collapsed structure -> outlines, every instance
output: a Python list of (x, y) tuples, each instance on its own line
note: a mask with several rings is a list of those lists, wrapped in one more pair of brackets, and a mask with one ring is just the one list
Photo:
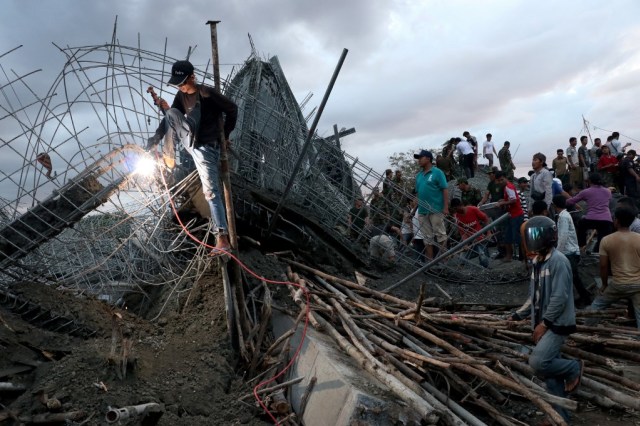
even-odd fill
[[(16, 133), (2, 139), (0, 157), (6, 162), (0, 171), (0, 302), (12, 305), (12, 309), (39, 326), (48, 326), (53, 331), (87, 337), (99, 332), (49, 308), (45, 310), (12, 291), (25, 281), (52, 285), (81, 294), (91, 294), (113, 305), (127, 305), (134, 313), (156, 320), (173, 294), (190, 293), (213, 264), (208, 249), (190, 240), (175, 222), (170, 204), (173, 200), (191, 232), (205, 237), (208, 230), (197, 177), (186, 155), (178, 150), (176, 170), (147, 177), (137, 173), (136, 164), (144, 155), (141, 149), (161, 118), (144, 91), (149, 86), (164, 88), (165, 70), (175, 58), (116, 43), (115, 31), (111, 42), (104, 45), (60, 48), (67, 61), (46, 95), (38, 96), (29, 85), (30, 74), (17, 75), (0, 85), (7, 102), (0, 121)], [(276, 57), (264, 61), (253, 52), (243, 65), (226, 79), (222, 90), (240, 106), (231, 159), (234, 208), (240, 234), (263, 250), (293, 250), (318, 264), (368, 266), (365, 234), (349, 239), (345, 219), (356, 198), (370, 199), (371, 189), (382, 185), (382, 175), (342, 150), (341, 140), (356, 130), (334, 128), (328, 136), (312, 135), (311, 146), (302, 159), (302, 145), (310, 132), (303, 112), (310, 98), (298, 105)], [(526, 340), (525, 334), (510, 330), (508, 324), (493, 317), (455, 321), (435, 308), (422, 310), (424, 295), (415, 303), (340, 280), (308, 285), (315, 292), (314, 307), (330, 319), (312, 313), (311, 322), (328, 331), (347, 354), (359, 353), (339, 334), (368, 332), (356, 362), (370, 370), (387, 371), (373, 354), (396, 366), (419, 386), (401, 378), (398, 389), (411, 391), (407, 418), (420, 417), (426, 421), (460, 425), (467, 410), (447, 411), (448, 397), (433, 399), (422, 394), (440, 380), (424, 380), (432, 363), (440, 370), (457, 365), (458, 373), (443, 373), (502, 424), (516, 424), (507, 416), (501, 416), (457, 375), (467, 372), (498, 386), (505, 379), (488, 374), (491, 356), (475, 359), (438, 338), (443, 337), (461, 338), (467, 351), (488, 351), (489, 347), (512, 355)], [(270, 314), (270, 292), (258, 284), (249, 303), (263, 302), (262, 317), (244, 327), (246, 358), (251, 373), (272, 361), (268, 354), (277, 354), (275, 366), (286, 365), (290, 348), (285, 344), (265, 347), (263, 325)], [(522, 275), (509, 270), (493, 271), (491, 276), (474, 261), (452, 255), (442, 261), (438, 277), (460, 283), (493, 280), (505, 282), (522, 280)], [(119, 376), (126, 376), (131, 337), (114, 314), (114, 341), (120, 341)], [(446, 327), (460, 327), (467, 333), (478, 331), (481, 338), (491, 336), (493, 346), (465, 340), (468, 336), (456, 335)], [(273, 234), (267, 232), (289, 180), (294, 182)], [(408, 249), (399, 255), (399, 264), (416, 271), (414, 255)], [(623, 395), (616, 394), (606, 404), (635, 408)], [(110, 407), (106, 420), (137, 411)], [(196, 70), (199, 81), (207, 82), (211, 77), (209, 70)], [(164, 292), (163, 306), (155, 306), (157, 292)], [(17, 48), (0, 56), (4, 61), (19, 53)], [(425, 318), (432, 322), (427, 331), (418, 328)], [(535, 399), (538, 406), (549, 412), (549, 403)], [(352, 325), (345, 310), (359, 318)], [(509, 385), (510, 392), (523, 391), (521, 386)], [(397, 200), (385, 199), (385, 203), (400, 207)], [(431, 342), (413, 341), (428, 335)], [(319, 274), (296, 265), (311, 276)], [(522, 362), (513, 364), (526, 374)], [(404, 339), (414, 344), (399, 348)], [(634, 334), (613, 330), (627, 338)], [(303, 167), (293, 169), (300, 158)], [(408, 322), (417, 321), (418, 331)], [(586, 399), (598, 400), (587, 392)]]
[[(0, 173), (0, 214), (0, 283), (25, 280), (63, 284), (115, 301), (127, 290), (147, 294), (143, 286), (192, 279), (202, 272), (202, 257), (166, 256), (185, 250), (199, 250), (183, 237), (175, 236), (167, 194), (171, 194), (183, 210), (194, 209), (206, 216), (206, 208), (198, 209), (198, 183), (186, 153), (177, 152), (179, 167), (168, 177), (169, 193), (161, 179), (137, 175), (135, 168), (146, 140), (160, 117), (150, 98), (143, 94), (147, 86), (163, 88), (164, 69), (175, 59), (160, 54), (117, 44), (115, 34), (112, 43), (106, 45), (59, 48), (68, 60), (46, 95), (40, 97), (29, 85), (30, 74), (18, 75), (1, 85), (8, 101), (0, 122), (16, 133), (4, 139), (0, 151), (6, 165)], [(260, 240), (271, 222), (273, 212), (289, 179), (293, 180), (282, 222), (266, 244), (288, 243), (313, 250), (335, 253), (362, 264), (368, 261), (361, 249), (364, 234), (357, 243), (346, 238), (346, 218), (355, 198), (370, 197), (371, 188), (381, 185), (382, 175), (342, 150), (341, 139), (356, 130), (334, 128), (326, 138), (316, 134), (296, 176), (291, 176), (308, 131), (303, 111), (310, 98), (298, 106), (276, 57), (263, 62), (254, 52), (238, 71), (225, 80), (224, 92), (240, 106), (231, 159), (237, 218), (245, 234)], [(467, 262), (467, 269), (449, 267), (445, 274), (461, 281), (471, 281), (484, 272), (476, 263)], [(206, 70), (196, 70), (200, 82), (212, 77)], [(4, 61), (20, 53), (18, 49), (3, 54)], [(412, 264), (414, 255), (405, 255), (400, 260)], [(399, 209), (398, 201), (388, 199)]]

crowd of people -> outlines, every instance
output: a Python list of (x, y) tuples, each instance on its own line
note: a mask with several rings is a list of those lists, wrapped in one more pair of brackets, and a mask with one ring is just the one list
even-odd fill
[[(528, 362), (545, 379), (549, 392), (563, 397), (577, 389), (582, 375), (583, 361), (563, 359), (560, 349), (569, 334), (576, 331), (575, 312), (577, 308), (600, 310), (621, 299), (626, 299), (640, 329), (640, 220), (638, 216), (640, 169), (636, 151), (621, 143), (618, 131), (611, 134), (604, 145), (598, 137), (589, 148), (589, 137), (570, 137), (567, 149), (558, 148), (550, 166), (544, 153), (533, 154), (528, 175), (517, 178), (508, 140), (497, 153), (489, 133), (480, 152), (488, 161), (489, 182), (485, 188), (475, 188), (469, 183), (478, 169), (479, 145), (476, 138), (464, 131), (463, 138), (451, 138), (435, 158), (431, 151), (423, 150), (414, 155), (419, 167), (411, 197), (401, 177), (388, 170), (383, 198), (375, 188), (370, 204), (377, 211), (371, 221), (374, 230), (369, 242), (369, 254), (383, 265), (394, 265), (399, 247), (412, 246), (420, 263), (433, 258), (436, 252), (446, 250), (450, 239), (446, 224), (453, 224), (461, 241), (471, 240), (463, 255), (467, 260), (477, 256), (480, 267), (489, 268), (492, 257), (488, 249), (489, 241), (497, 241), (497, 257), (502, 263), (520, 259), (531, 276), (528, 302), (509, 318), (520, 321), (530, 316), (535, 346)], [(579, 271), (580, 260), (589, 255), (598, 257), (600, 289), (590, 288), (582, 281)], [(365, 228), (369, 219), (366, 207), (360, 199), (350, 213), (349, 224)], [(448, 183), (455, 179), (460, 195), (450, 196)], [(568, 421), (568, 413), (560, 407), (555, 408)], [(500, 167), (493, 166), (495, 154)], [(362, 237), (362, 232), (356, 231), (353, 236)], [(587, 325), (598, 321), (594, 316)]]
[[(559, 148), (549, 167), (546, 155), (540, 152), (532, 155), (531, 168), (526, 177), (517, 178), (508, 140), (497, 153), (489, 133), (480, 152), (488, 162), (489, 182), (485, 188), (475, 188), (469, 183), (478, 169), (479, 145), (476, 138), (464, 131), (463, 138), (451, 138), (435, 159), (432, 151), (422, 150), (414, 155), (419, 167), (411, 197), (400, 173), (388, 170), (382, 195), (374, 188), (370, 205), (376, 212), (371, 219), (362, 200), (357, 200), (348, 218), (354, 236), (360, 238), (370, 219), (371, 236), (368, 242), (371, 256), (386, 266), (395, 263), (398, 246), (412, 246), (420, 263), (433, 258), (436, 252), (446, 250), (449, 243), (447, 224), (455, 224), (460, 240), (470, 242), (464, 253), (465, 258), (477, 257), (480, 266), (490, 267), (489, 240), (497, 239), (497, 257), (502, 263), (520, 259), (531, 274), (529, 297), (526, 303), (509, 317), (510, 321), (530, 318), (535, 346), (529, 358), (529, 365), (545, 379), (549, 392), (563, 397), (577, 389), (581, 381), (584, 362), (561, 357), (561, 348), (568, 335), (576, 331), (575, 309), (601, 310), (621, 299), (626, 299), (640, 329), (640, 220), (638, 214), (640, 172), (636, 151), (621, 143), (618, 131), (611, 134), (604, 145), (596, 138), (590, 148), (588, 136), (570, 138), (567, 149)], [(587, 255), (598, 257), (600, 285), (596, 292), (584, 284), (579, 273), (580, 260)], [(460, 195), (449, 196), (449, 182), (455, 179)], [(560, 415), (569, 421), (568, 411), (556, 405)], [(588, 326), (598, 321), (595, 317), (587, 321)], [(494, 166), (494, 155), (498, 158), (499, 167)], [(486, 231), (494, 220), (493, 231)]]

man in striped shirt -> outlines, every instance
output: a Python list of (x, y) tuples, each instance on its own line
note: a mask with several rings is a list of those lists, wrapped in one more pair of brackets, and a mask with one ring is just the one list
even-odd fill
[(528, 179), (524, 177), (520, 177), (517, 182), (518, 186), (518, 195), (520, 199), (521, 205), (524, 212), (524, 220), (526, 221), (528, 218)]

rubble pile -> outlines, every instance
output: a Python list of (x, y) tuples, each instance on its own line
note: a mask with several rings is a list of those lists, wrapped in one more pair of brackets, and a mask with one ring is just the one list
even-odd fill
[[(559, 405), (574, 412), (582, 411), (586, 406), (632, 413), (637, 423), (640, 406), (638, 378), (640, 331), (618, 323), (629, 323), (628, 318), (621, 318), (627, 311), (623, 308), (599, 312), (580, 311), (578, 317), (596, 316), (608, 320), (607, 326), (591, 327), (579, 325), (577, 333), (572, 335), (563, 349), (564, 356), (585, 360), (586, 365), (580, 388), (573, 398), (559, 398), (548, 393), (527, 363), (532, 344), (530, 321), (509, 321), (505, 311), (471, 312), (448, 312), (442, 308), (430, 306), (434, 298), (425, 298), (425, 283), (415, 301), (406, 300), (323, 272), (292, 260), (287, 260), (289, 279), (305, 286), (311, 297), (312, 309), (310, 323), (329, 336), (364, 369), (389, 386), (392, 391), (429, 424), (461, 425), (466, 424), (490, 424), (515, 425), (533, 420), (526, 413), (542, 413), (558, 424), (565, 424), (551, 405)], [(515, 417), (501, 407), (511, 399), (531, 402), (536, 409), (522, 409)]]

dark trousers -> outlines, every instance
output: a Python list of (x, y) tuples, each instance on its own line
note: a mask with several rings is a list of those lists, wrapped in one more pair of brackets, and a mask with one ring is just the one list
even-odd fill
[(573, 283), (574, 287), (578, 294), (580, 304), (584, 305), (588, 305), (592, 302), (592, 297), (588, 290), (585, 287), (579, 275), (578, 269), (578, 265), (580, 261), (580, 254), (568, 254), (570, 255), (565, 255), (570, 262), (572, 271), (573, 279)]
[(597, 242), (593, 252), (598, 252), (600, 243), (603, 238), (613, 232), (613, 224), (611, 221), (597, 220), (583, 218), (578, 222), (577, 231), (578, 243), (581, 248), (585, 246), (587, 241), (587, 231), (591, 229), (595, 229), (597, 233)]
[(469, 153), (471, 154), (467, 154), (462, 157), (462, 164), (466, 178), (473, 178), (474, 176), (475, 171), (474, 160), (474, 153)]
[(424, 250), (425, 248), (424, 240), (422, 239), (414, 239), (412, 243), (414, 251), (415, 260), (422, 262), (426, 261), (425, 260)]

